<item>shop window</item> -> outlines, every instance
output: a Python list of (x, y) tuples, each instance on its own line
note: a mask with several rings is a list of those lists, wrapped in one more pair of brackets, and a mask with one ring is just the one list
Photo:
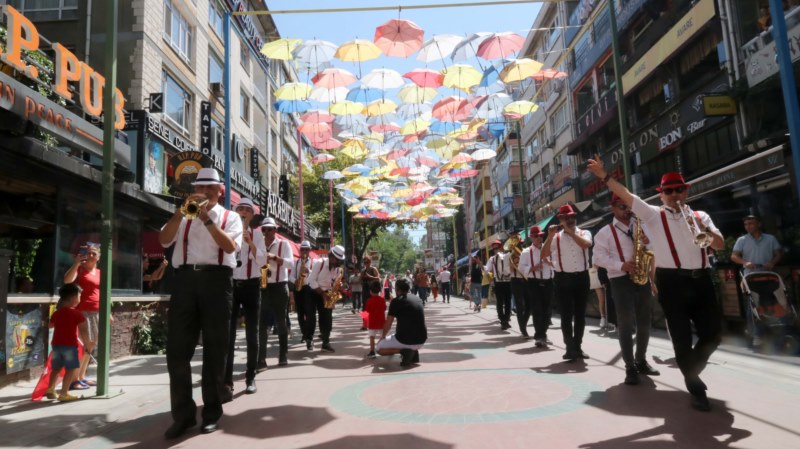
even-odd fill
[(8, 2), (13, 5), (29, 19), (32, 21), (41, 21), (62, 20), (77, 19), (78, 15), (78, 0), (18, 0), (14, 2)]
[(193, 33), (188, 20), (175, 8), (172, 0), (166, 0), (164, 4), (164, 38), (179, 55), (186, 61), (191, 61), (191, 49), (193, 37)]
[(209, 25), (220, 38), (224, 38), (224, 31), (223, 16), (221, 12), (217, 8), (214, 1), (209, 1), (209, 10), (208, 15)]
[(167, 117), (184, 131), (188, 132), (191, 114), (191, 94), (185, 89), (170, 75), (166, 71), (162, 71), (163, 91), (165, 95), (165, 113)]
[(213, 52), (209, 51), (208, 72), (208, 83), (221, 83), (223, 80), (223, 64), (220, 59)]

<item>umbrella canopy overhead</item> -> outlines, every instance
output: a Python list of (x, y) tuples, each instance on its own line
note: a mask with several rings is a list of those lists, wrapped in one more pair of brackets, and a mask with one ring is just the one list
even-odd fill
[(302, 43), (302, 39), (282, 38), (264, 44), (260, 50), (262, 54), (271, 59), (286, 60), (294, 59), (293, 53), (296, 47), (297, 47)]
[(383, 52), (386, 56), (399, 57), (404, 58), (409, 56), (419, 50), (422, 46), (424, 34), (424, 30), (415, 23), (409, 20), (397, 19), (392, 19), (376, 27), (375, 31), (374, 42)]
[(525, 38), (518, 34), (511, 32), (494, 33), (486, 38), (479, 46), (476, 53), (478, 57), (489, 60), (501, 58), (505, 58), (514, 53), (518, 53), (524, 44)]
[(440, 34), (432, 37), (430, 40), (426, 41), (420, 50), (416, 58), (419, 61), (426, 63), (443, 60), (452, 54), (454, 49), (463, 39), (462, 37), (448, 34)]

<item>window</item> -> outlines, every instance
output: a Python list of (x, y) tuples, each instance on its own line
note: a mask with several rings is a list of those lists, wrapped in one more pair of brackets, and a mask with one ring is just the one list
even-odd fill
[(223, 65), (221, 61), (213, 52), (209, 51), (208, 81), (210, 83), (221, 83), (223, 80)]
[(278, 146), (280, 143), (277, 134), (273, 131), (270, 132), (271, 137), (270, 148), (270, 156), (271, 160), (277, 163)]
[(250, 97), (242, 90), (240, 93), (240, 117), (244, 122), (249, 123), (250, 113)]
[(185, 131), (189, 131), (189, 117), (191, 117), (191, 94), (185, 89), (171, 76), (166, 71), (162, 71), (163, 91), (165, 95), (165, 115)]
[(174, 8), (172, 0), (167, 0), (164, 4), (164, 22), (165, 26), (164, 35), (164, 39), (168, 41), (175, 51), (186, 61), (191, 61), (192, 32), (187, 20)]
[(249, 75), (250, 59), (250, 55), (248, 46), (246, 42), (242, 40), (240, 43), (240, 61), (242, 66)]
[(553, 132), (554, 139), (560, 131), (567, 126), (567, 122), (568, 118), (567, 115), (566, 103), (564, 103), (553, 114), (550, 119)]
[(224, 30), (223, 18), (222, 14), (215, 5), (216, 1), (212, 0), (209, 3), (209, 7), (208, 18), (210, 27), (212, 28), (219, 37), (223, 38)]
[(212, 136), (212, 149), (220, 152), (224, 151), (223, 146), (224, 134), (222, 125), (214, 119), (212, 118), (211, 124)]
[(78, 16), (78, 0), (17, 0), (19, 1), (9, 3), (15, 4), (20, 12), (21, 12), (29, 19), (33, 21), (61, 20), (76, 19)]

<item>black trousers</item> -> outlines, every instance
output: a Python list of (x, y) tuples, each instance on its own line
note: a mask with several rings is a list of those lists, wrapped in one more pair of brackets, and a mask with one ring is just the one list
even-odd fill
[[(311, 291), (310, 287), (306, 285), (299, 291), (292, 290), (294, 298), (298, 324), (302, 335), (302, 340), (306, 341), (306, 330), (307, 322), (311, 300), (309, 297)], [(293, 285), (291, 283), (289, 287), (293, 289)]]
[(520, 331), (523, 336), (528, 336), (527, 325), (532, 313), (532, 299), (530, 294), (529, 294), (527, 282), (524, 278), (511, 278), (511, 290), (513, 294), (516, 306), (516, 315)]
[[(698, 376), (704, 369), (709, 358), (721, 342), (721, 310), (711, 278), (708, 270), (694, 270), (697, 277), (688, 275), (689, 270), (671, 270), (657, 269), (656, 280), (658, 291), (658, 299), (665, 313), (668, 329), (675, 353), (677, 363), (683, 375), (688, 378)], [(697, 343), (693, 346), (692, 323), (698, 336)]]
[(270, 316), (273, 317), (277, 333), (279, 337), (283, 338), (288, 335), (287, 320), (287, 309), (289, 297), (287, 282), (281, 282), (277, 283), (269, 283), (266, 289), (260, 289), (261, 313), (259, 335), (258, 360), (262, 361), (266, 360), (268, 335), (269, 328), (268, 323)]
[(257, 357), (259, 349), (259, 343), (258, 339), (260, 311), (261, 307), (260, 300), (260, 278), (255, 278), (243, 281), (234, 280), (233, 301), (230, 324), (229, 343), (225, 377), (225, 384), (233, 388), (233, 371), (234, 351), (239, 318), (241, 310), (245, 318), (245, 329), (247, 358), (246, 369), (246, 381), (251, 381), (255, 378), (257, 365)]
[(306, 330), (302, 333), (309, 339), (313, 339), (317, 326), (317, 316), (319, 316), (319, 332), (322, 337), (322, 343), (327, 343), (330, 338), (333, 325), (333, 309), (325, 309), (325, 301), (320, 294), (309, 288), (306, 303)]
[(585, 326), (585, 313), (590, 284), (588, 270), (574, 273), (556, 272), (554, 277), (555, 289), (559, 302), (559, 309), (561, 317), (561, 328), (564, 341), (568, 351), (580, 350)]
[(184, 423), (196, 419), (196, 405), (192, 397), (192, 375), (190, 363), (195, 351), (199, 336), (202, 330), (203, 359), (201, 384), (203, 403), (202, 417), (203, 421), (216, 422), (223, 413), (221, 398), (228, 394), (224, 380), (227, 356), (231, 308), (233, 298), (232, 269), (225, 267), (212, 271), (196, 271), (186, 268), (176, 270), (173, 293), (170, 299), (168, 317), (167, 364), (170, 381), (171, 414), (175, 422)]
[(542, 279), (528, 278), (528, 290), (531, 297), (534, 329), (534, 339), (546, 339), (549, 326), (551, 305), (553, 292), (553, 283), (552, 279)]
[(440, 284), (440, 288), (443, 301), (445, 301), (449, 302), (450, 298), (450, 293), (451, 283), (449, 282), (444, 282)]
[(508, 325), (511, 313), (511, 282), (495, 282), (494, 289), (497, 302), (497, 310), (498, 318), (501, 324)]

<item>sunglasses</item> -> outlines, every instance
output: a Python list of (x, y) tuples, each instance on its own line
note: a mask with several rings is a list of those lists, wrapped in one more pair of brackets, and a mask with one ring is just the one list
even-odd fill
[(670, 195), (673, 193), (677, 193), (679, 194), (684, 192), (688, 189), (685, 187), (677, 187), (675, 188), (665, 188), (661, 190), (661, 194), (662, 193), (666, 195)]

